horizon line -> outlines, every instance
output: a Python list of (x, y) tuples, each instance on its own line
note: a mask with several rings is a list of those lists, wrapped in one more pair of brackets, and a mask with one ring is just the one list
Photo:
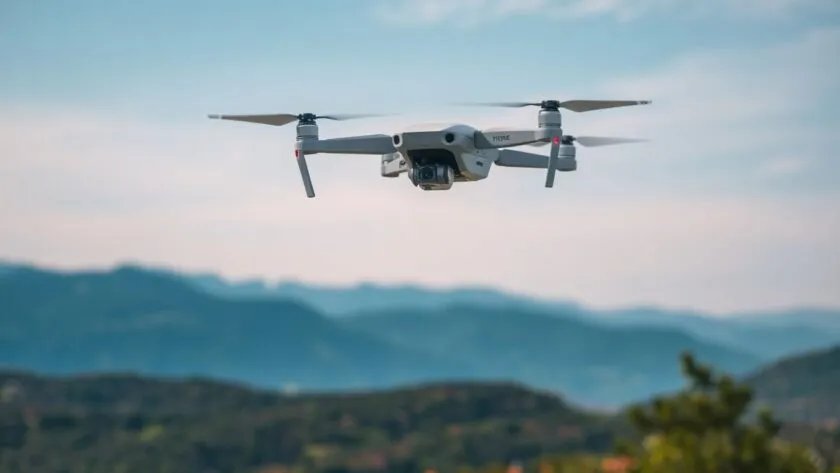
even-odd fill
[(350, 291), (366, 288), (386, 290), (411, 290), (449, 294), (468, 291), (477, 292), (485, 292), (512, 299), (510, 302), (517, 302), (551, 306), (571, 306), (589, 313), (607, 317), (617, 317), (616, 312), (647, 310), (670, 313), (684, 318), (743, 319), (768, 315), (779, 315), (795, 312), (807, 311), (820, 312), (837, 312), (840, 316), (840, 306), (835, 307), (815, 305), (790, 305), (773, 308), (762, 308), (738, 311), (722, 312), (695, 308), (670, 306), (654, 302), (644, 302), (614, 306), (600, 306), (571, 298), (555, 298), (528, 294), (491, 285), (466, 283), (450, 284), (434, 284), (415, 281), (398, 281), (392, 282), (376, 281), (368, 279), (350, 283), (329, 283), (296, 279), (272, 279), (260, 276), (234, 277), (224, 276), (214, 269), (192, 270), (162, 263), (147, 262), (125, 259), (106, 264), (94, 264), (65, 266), (55, 265), (4, 257), (0, 257), (0, 266), (25, 268), (54, 273), (111, 272), (121, 269), (134, 268), (151, 272), (168, 273), (174, 276), (185, 277), (197, 277), (206, 276), (213, 277), (228, 285), (258, 282), (267, 290), (274, 290), (293, 285), (315, 290)]

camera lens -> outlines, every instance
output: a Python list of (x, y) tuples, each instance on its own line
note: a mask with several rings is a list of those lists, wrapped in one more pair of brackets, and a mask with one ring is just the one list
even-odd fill
[(430, 180), (434, 178), (434, 169), (429, 167), (424, 167), (421, 171), (421, 179), (426, 180)]

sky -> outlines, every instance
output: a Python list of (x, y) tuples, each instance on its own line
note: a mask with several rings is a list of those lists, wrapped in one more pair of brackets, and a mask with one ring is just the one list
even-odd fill
[[(726, 313), (800, 306), (840, 307), (840, 167), (835, 144), (840, 134), (840, 2), (833, 0), (315, 0), (308, 2), (185, 0), (180, 2), (109, 0), (39, 2), (4, 0), (0, 8), (0, 258), (63, 268), (103, 268), (126, 262), (218, 273), (231, 279), (258, 278), (342, 285), (369, 282), (433, 286), (491, 286), (538, 297), (573, 300), (603, 308), (643, 304)], [(207, 120), (208, 113), (393, 113), (388, 117), (320, 124), (321, 136), (394, 132), (416, 122), (462, 122), (478, 127), (534, 127), (536, 109), (457, 108), (452, 102), (550, 99), (651, 99), (650, 106), (563, 115), (567, 134), (648, 137), (649, 143), (578, 150), (578, 171), (558, 174), (554, 189), (546, 189), (542, 170), (493, 168), (487, 181), (458, 184), (449, 192), (422, 192), (405, 178), (381, 179), (378, 156), (317, 155), (308, 159), (317, 197), (307, 200), (293, 156), (294, 129)]]

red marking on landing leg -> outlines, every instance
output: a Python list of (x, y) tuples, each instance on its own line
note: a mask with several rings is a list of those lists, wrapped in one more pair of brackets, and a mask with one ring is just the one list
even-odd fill
[(299, 150), (296, 149), (294, 155), (295, 153), (295, 158), (298, 159), (299, 159)]
[(553, 143), (555, 144), (559, 144), (560, 142), (560, 137), (558, 136), (554, 136), (553, 139)]

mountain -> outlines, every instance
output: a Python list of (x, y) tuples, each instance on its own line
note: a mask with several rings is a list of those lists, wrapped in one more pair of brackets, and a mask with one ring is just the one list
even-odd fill
[(159, 270), (181, 276), (196, 287), (211, 293), (227, 297), (248, 298), (273, 298), (299, 300), (330, 316), (341, 316), (363, 311), (397, 309), (437, 309), (452, 305), (468, 305), (536, 308), (549, 307), (555, 310), (562, 309), (566, 311), (579, 310), (578, 305), (571, 302), (544, 302), (486, 287), (461, 287), (446, 289), (435, 289), (414, 285), (390, 285), (367, 283), (346, 287), (336, 287), (304, 284), (296, 282), (281, 282), (273, 285), (259, 279), (231, 282), (213, 274), (184, 274), (163, 270)]
[(840, 344), (829, 349), (821, 350), (785, 358), (762, 368), (746, 378), (746, 382), (752, 386), (758, 398), (765, 402), (777, 412), (781, 417), (806, 421), (815, 421), (840, 423)]
[(682, 330), (704, 339), (749, 351), (767, 361), (788, 355), (820, 348), (828, 347), (840, 342), (840, 311), (803, 309), (755, 314), (734, 314), (724, 317), (714, 317), (694, 312), (665, 310), (653, 307), (638, 307), (634, 308), (605, 311), (594, 314), (599, 322), (615, 326), (629, 327), (641, 325), (652, 325)]
[(588, 406), (613, 406), (645, 398), (654, 393), (670, 391), (681, 386), (684, 379), (673, 368), (673, 361), (684, 351), (689, 351), (723, 369), (737, 374), (758, 367), (760, 359), (748, 353), (702, 340), (677, 330), (652, 326), (608, 327), (576, 318), (531, 311), (463, 306), (430, 311), (403, 310), (361, 314), (340, 319), (349, 327), (405, 347), (424, 350), (439, 356), (447, 356), (471, 367), (483, 376), (491, 378), (512, 378), (530, 385), (558, 390), (576, 400), (585, 400)]
[(21, 268), (23, 266), (17, 264), (9, 263), (0, 260), (0, 277), (7, 275), (11, 275), (15, 271)]
[[(596, 310), (574, 302), (538, 299), (484, 287), (460, 287), (445, 289), (436, 289), (415, 285), (360, 284), (348, 287), (313, 285), (287, 281), (273, 284), (257, 279), (241, 281), (231, 281), (210, 273), (188, 273), (165, 268), (144, 267), (148, 272), (181, 279), (193, 287), (210, 294), (227, 298), (295, 300), (330, 317), (343, 317), (359, 313), (404, 310), (429, 310), (444, 309), (450, 306), (470, 306), (543, 312), (581, 319), (618, 327), (657, 326), (684, 332), (707, 341), (747, 351), (767, 362), (800, 352), (829, 347), (840, 342), (840, 310), (809, 308), (794, 308), (782, 311), (728, 314), (724, 316), (715, 316), (695, 311), (674, 310), (655, 307), (635, 307), (606, 310)], [(9, 268), (26, 268), (24, 264), (8, 262), (4, 265)], [(0, 260), (0, 276), (2, 276), (4, 263)]]
[(816, 308), (800, 308), (787, 310), (741, 314), (737, 314), (735, 320), (740, 323), (750, 324), (763, 327), (781, 328), (793, 326), (797, 325), (811, 327), (819, 330), (836, 334), (840, 332), (840, 310), (836, 310)]
[(123, 267), (107, 272), (53, 273), (21, 268), (0, 280), (0, 363), (56, 373), (105, 370), (130, 371), (169, 375), (203, 374), (242, 380), (259, 385), (276, 387), (285, 384), (294, 384), (303, 388), (316, 389), (386, 386), (426, 379), (470, 378), (470, 369), (449, 359), (407, 349), (349, 329), (296, 302), (276, 300), (225, 300), (191, 288), (181, 280), (150, 273), (133, 267)]
[(432, 380), (459, 379), (516, 380), (565, 393), (573, 400), (608, 408), (674, 387), (680, 378), (668, 368), (679, 352), (688, 349), (728, 370), (739, 372), (756, 367), (760, 360), (750, 354), (697, 339), (676, 330), (651, 327), (610, 328), (578, 319), (524, 309), (493, 309), (483, 306), (459, 306), (427, 311), (406, 310), (331, 319), (298, 302), (271, 298), (224, 298), (193, 288), (182, 278), (125, 265), (112, 271), (61, 273), (22, 268), (0, 279), (0, 363), (48, 372), (130, 371), (163, 375), (204, 375), (234, 379), (260, 386), (295, 385), (303, 389), (363, 389)]
[(484, 465), (516, 459), (528, 460), (546, 452), (606, 451), (614, 441), (609, 419), (573, 409), (560, 398), (509, 383), (438, 383), (378, 392), (344, 395), (283, 395), (205, 379), (171, 380), (117, 374), (62, 378), (37, 376), (31, 373), (0, 371), (0, 389), (4, 401), (0, 406), (0, 471), (44, 473), (66, 471), (142, 473), (154, 471), (182, 472), (211, 471), (238, 473), (289, 471), (290, 466), (315, 473), (380, 471), (384, 465), (391, 472), (418, 472), (431, 463), (444, 471), (455, 471), (455, 465)]
[(686, 332), (708, 341), (748, 351), (766, 361), (808, 350), (827, 347), (840, 342), (840, 310), (803, 308), (761, 313), (737, 313), (718, 316), (697, 312), (648, 307), (635, 307), (611, 310), (596, 310), (574, 302), (537, 299), (488, 288), (465, 287), (445, 289), (434, 289), (413, 285), (400, 285), (362, 284), (350, 287), (315, 286), (292, 282), (284, 282), (272, 285), (260, 280), (232, 282), (211, 274), (179, 274), (196, 287), (214, 294), (237, 297), (258, 297), (292, 299), (308, 304), (328, 315), (338, 317), (368, 312), (409, 309), (418, 310), (432, 310), (464, 305), (517, 310), (535, 310), (596, 321), (605, 324), (628, 327), (654, 325)]

